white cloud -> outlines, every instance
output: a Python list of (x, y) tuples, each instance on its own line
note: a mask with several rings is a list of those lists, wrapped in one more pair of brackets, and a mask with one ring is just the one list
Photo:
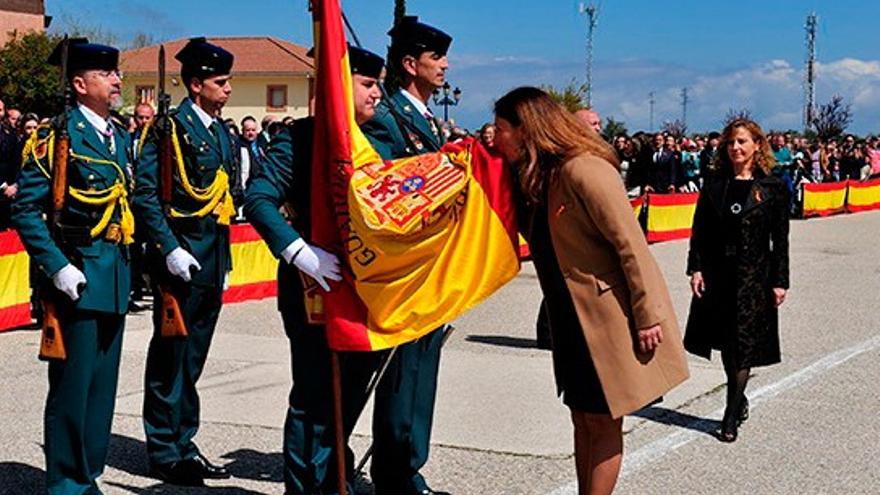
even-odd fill
[[(778, 59), (768, 60), (744, 67), (710, 69), (706, 61), (695, 61), (687, 65), (662, 63), (645, 60), (628, 59), (614, 62), (602, 61), (596, 63), (593, 100), (600, 113), (624, 121), (632, 131), (649, 127), (650, 112), (648, 92), (655, 92), (655, 128), (663, 121), (681, 118), (681, 87), (689, 87), (688, 123), (691, 129), (702, 130), (718, 128), (729, 109), (749, 109), (764, 127), (776, 129), (802, 128), (803, 68), (801, 63)], [(583, 81), (582, 61), (560, 61), (499, 55), (472, 57), (464, 55), (460, 66), (453, 65), (450, 78), (465, 91), (461, 107), (454, 112), (460, 121), (472, 127), (491, 118), (491, 104), (495, 99), (516, 86), (549, 84), (560, 87), (575, 79)], [(852, 105), (855, 118), (851, 130), (857, 133), (878, 132), (880, 123), (875, 116), (880, 115), (880, 61), (844, 58), (817, 65), (816, 102), (824, 103), (837, 93)]]

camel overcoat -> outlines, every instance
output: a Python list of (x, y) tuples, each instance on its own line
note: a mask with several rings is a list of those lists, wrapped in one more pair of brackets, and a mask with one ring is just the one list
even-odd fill
[[(689, 376), (680, 332), (667, 286), (634, 215), (617, 170), (605, 160), (589, 155), (580, 155), (564, 164), (550, 181), (548, 188), (548, 218), (551, 237), (560, 268), (573, 301), (584, 336), (612, 416), (617, 418), (640, 409), (662, 396)], [(653, 352), (643, 353), (638, 350), (637, 330), (657, 324), (662, 326), (663, 341)]]

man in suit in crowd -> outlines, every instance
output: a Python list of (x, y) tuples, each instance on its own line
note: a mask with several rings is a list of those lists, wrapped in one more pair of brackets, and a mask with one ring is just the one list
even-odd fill
[(46, 460), (46, 491), (51, 495), (100, 494), (96, 480), (104, 470), (114, 410), (123, 330), (128, 307), (130, 276), (128, 249), (135, 227), (126, 198), (131, 184), (128, 171), (131, 155), (129, 133), (121, 123), (111, 118), (111, 103), (121, 96), (121, 80), (118, 70), (118, 49), (91, 43), (81, 37), (58, 44), (48, 62), (60, 67), (64, 44), (68, 45), (66, 82), (71, 86), (75, 101), (55, 123), (65, 123), (70, 140), (70, 156), (67, 166), (67, 199), (57, 222), (47, 225), (46, 217), (53, 219), (51, 189), (56, 164), (50, 151), (57, 142), (57, 131), (50, 126), (39, 127), (25, 148), (28, 156), (19, 177), (20, 192), (13, 206), (13, 222), (27, 250), (37, 266), (43, 301), (55, 307), (67, 356), (49, 358), (49, 390), (45, 409), (44, 452)]
[(163, 337), (159, 331), (163, 310), (158, 292), (154, 308), (154, 332), (147, 355), (143, 416), (151, 474), (165, 482), (186, 486), (203, 486), (205, 478), (220, 479), (231, 476), (226, 468), (212, 464), (199, 450), (193, 441), (199, 427), (200, 408), (196, 384), (202, 372), (221, 309), (223, 289), (231, 266), (229, 223), (235, 212), (231, 189), (235, 175), (235, 148), (228, 130), (218, 117), (231, 92), (232, 53), (201, 38), (193, 38), (174, 57), (181, 62), (181, 79), (189, 94), (169, 117), (182, 153), (174, 159), (184, 161), (183, 173), (174, 167), (174, 184), (170, 205), (160, 203), (160, 173), (158, 143), (155, 133), (148, 133), (136, 169), (135, 208), (148, 241), (147, 262), (155, 279), (174, 294), (179, 304), (188, 335), (184, 338)]
[(8, 229), (10, 225), (10, 205), (17, 193), (16, 180), (18, 173), (20, 159), (16, 152), (19, 148), (17, 136), (14, 129), (9, 129), (5, 124), (5, 103), (0, 99), (0, 231)]
[[(444, 332), (443, 326), (413, 342), (399, 346), (386, 374), (377, 389), (373, 421), (374, 451), (371, 472), (377, 495), (441, 494), (430, 489), (420, 471), (428, 459), (440, 356)], [(389, 31), (391, 42), (388, 62), (399, 79), (399, 87), (380, 103), (374, 118), (361, 127), (383, 159), (393, 159), (438, 151), (445, 141), (437, 121), (427, 104), (434, 90), (443, 86), (448, 65), (447, 52), (453, 38), (438, 29), (419, 22), (416, 16), (408, 16)]]
[(682, 178), (682, 174), (680, 168), (680, 160), (675, 149), (675, 138), (672, 136), (665, 136), (660, 133), (656, 133), (653, 139), (654, 150), (649, 171), (649, 182), (646, 188), (646, 192), (663, 193), (674, 193)]

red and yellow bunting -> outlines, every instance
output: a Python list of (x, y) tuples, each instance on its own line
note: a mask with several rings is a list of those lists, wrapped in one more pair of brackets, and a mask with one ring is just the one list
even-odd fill
[(850, 181), (848, 187), (847, 200), (847, 204), (846, 208), (848, 212), (859, 212), (880, 209), (880, 179), (875, 179), (862, 182)]
[(649, 194), (647, 201), (648, 214), (647, 223), (647, 240), (652, 243), (672, 240), (690, 238), (693, 218), (699, 193), (683, 193), (681, 194)]
[(0, 331), (21, 326), (30, 323), (29, 259), (17, 234), (13, 231), (0, 232)]
[(847, 192), (847, 182), (838, 182), (839, 183), (804, 184), (803, 188), (803, 214), (804, 218), (816, 216), (828, 216), (844, 212), (845, 208)]

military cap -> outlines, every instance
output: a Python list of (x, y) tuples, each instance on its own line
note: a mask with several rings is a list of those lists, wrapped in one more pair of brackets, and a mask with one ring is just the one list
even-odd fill
[(349, 44), (348, 49), (350, 68), (352, 74), (359, 74), (363, 76), (377, 79), (380, 78), (382, 70), (384, 66), (384, 59), (378, 55), (369, 51)]
[(431, 51), (441, 54), (446, 54), (452, 41), (451, 37), (443, 31), (418, 21), (418, 16), (406, 16), (388, 32), (392, 40), (391, 47), (394, 53), (417, 56), (426, 51)]
[(181, 73), (201, 78), (229, 74), (233, 65), (234, 57), (231, 53), (221, 47), (207, 42), (206, 37), (191, 38), (188, 42), (174, 57), (182, 63)]
[[(371, 51), (348, 44), (348, 50), (350, 70), (352, 74), (359, 74), (364, 76), (378, 79), (381, 75), (382, 70), (384, 66), (384, 59)], [(306, 56), (310, 58), (314, 58), (316, 48), (312, 47), (307, 51)]]
[[(79, 70), (118, 70), (119, 51), (115, 48), (104, 45), (91, 43), (85, 38), (71, 38), (66, 40), (68, 46), (67, 77)], [(50, 55), (48, 61), (49, 65), (61, 66), (65, 41), (58, 44)]]

